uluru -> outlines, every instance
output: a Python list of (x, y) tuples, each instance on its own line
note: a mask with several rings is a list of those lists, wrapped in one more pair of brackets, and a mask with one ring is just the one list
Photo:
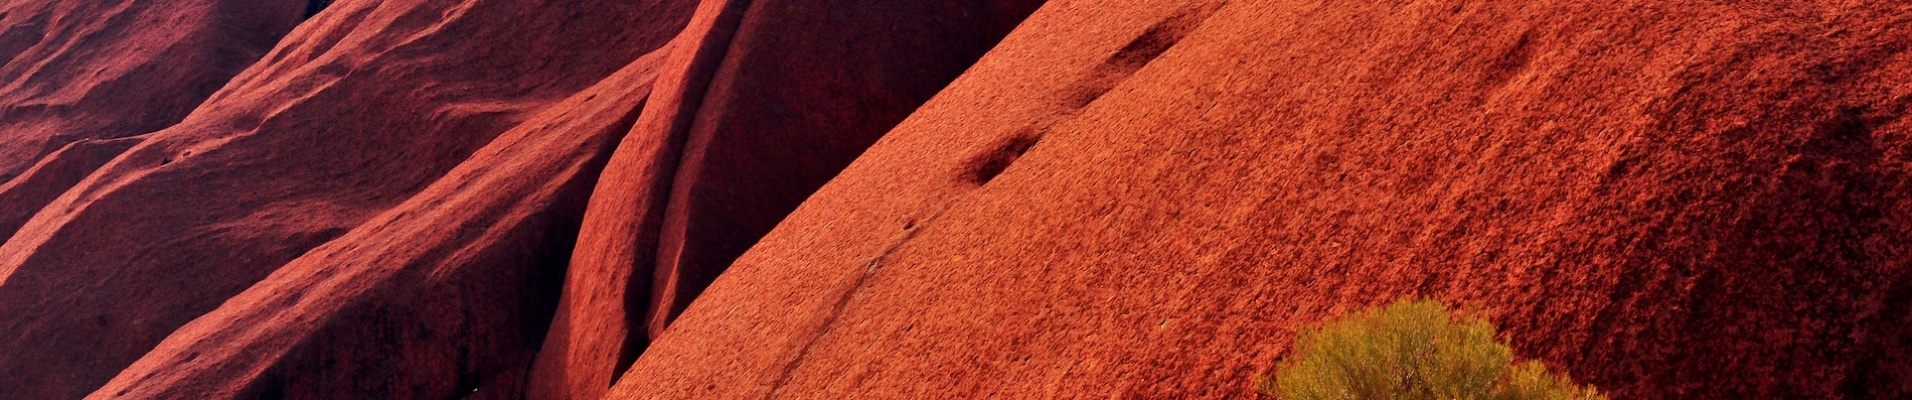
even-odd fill
[[(1302, 392), (1335, 398), (1567, 398), (1505, 396), (1542, 381), (1609, 399), (1912, 399), (1912, 3), (1894, 0), (1605, 1), (1367, 0), (12, 0), (0, 2), (0, 400), (155, 399), (1299, 399)], [(1446, 365), (1492, 359), (1471, 395), (1415, 385), (1457, 381)], [(1385, 375), (1377, 351), (1398, 351), (1410, 374)], [(1383, 374), (1384, 388), (1422, 396), (1380, 397), (1362, 374)], [(1307, 370), (1341, 373), (1303, 388)], [(1452, 350), (1464, 334), (1493, 344)]]

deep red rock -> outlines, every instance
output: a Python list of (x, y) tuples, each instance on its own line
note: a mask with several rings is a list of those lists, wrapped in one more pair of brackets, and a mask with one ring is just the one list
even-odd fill
[(50, 154), (11, 180), (0, 184), (0, 238), (9, 237), (35, 213), (102, 165), (108, 162), (144, 138), (138, 136), (115, 139), (87, 139), (74, 142)]
[(19, 1), (0, 3), (0, 283), (0, 399), (478, 398), (1251, 398), (1251, 381), (1287, 355), (1296, 327), (1410, 295), (1481, 306), (1524, 358), (1537, 358), (1619, 398), (1912, 398), (1912, 117), (1912, 6), (1886, 1), (1759, 0), (1721, 3), (1636, 1), (1052, 0), (1013, 1), (609, 0)]
[(535, 399), (597, 399), (655, 336), (742, 252), (876, 140), (975, 61), (1042, 1), (1020, 0), (962, 2), (707, 0), (682, 36), (654, 95), (632, 133), (624, 139), (594, 194), (572, 263), (563, 301), (533, 377)]
[(634, 124), (661, 56), (647, 56), (593, 87), (552, 106), (542, 114), (501, 135), (416, 196), (294, 260), (214, 310), (185, 325), (89, 398), (104, 399), (212, 399), (281, 398), (285, 399), (522, 398), (524, 377), (557, 299), (566, 260), (595, 178), (620, 138)]
[(179, 124), (155, 133), (45, 207), (0, 248), (0, 364), (0, 392), (39, 399), (77, 398), (91, 392), (184, 324), (215, 308), (292, 260), (410, 199), (501, 133), (661, 46), (682, 26), (689, 9), (668, 1), (533, 2), (497, 0), (427, 1), (366, 1), (337, 2), (286, 37), (283, 44), (238, 76)]
[(258, 1), (130, 2), (31, 0), (0, 3), (0, 240), (5, 239), (46, 204), (137, 141), (118, 139), (153, 132), (177, 122), (238, 72), (262, 56), (303, 18), (307, 1), (283, 0)]
[[(308, 0), (115, 1), (21, 0), (0, 4), (0, 183), (10, 180), (45, 156), (75, 141), (124, 137), (156, 131), (176, 123), (232, 77), (261, 57), (305, 17)], [(16, 218), (8, 209), (0, 218)]]
[(1760, 1), (1735, 3), (1410, 1), (1054, 1), (1047, 4), (951, 86), (902, 123), (732, 265), (635, 363), (607, 398), (1247, 398), (1253, 379), (1286, 353), (1296, 328), (1347, 311), (1419, 294), (1484, 307), (1521, 355), (1543, 360), (1620, 398), (1899, 398), (1911, 395), (1912, 297), (1912, 190), (1907, 160), (1912, 158), (1912, 8), (1893, 2)]

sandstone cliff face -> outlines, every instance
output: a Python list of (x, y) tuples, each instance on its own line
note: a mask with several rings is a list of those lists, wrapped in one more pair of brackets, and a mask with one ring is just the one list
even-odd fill
[(13, 179), (0, 184), (0, 204), (8, 205), (0, 215), (0, 237), (10, 236), (44, 206), (101, 166), (144, 139), (144, 135), (111, 139), (87, 139), (73, 142), (46, 156)]
[[(2, 251), (8, 279), (0, 282), (1, 311), (13, 316), (18, 354), (0, 361), (21, 380), (0, 385), (9, 392), (68, 399), (91, 391), (94, 398), (446, 398), (597, 398), (643, 346), (738, 254), (818, 186), (975, 60), (1040, 3), (825, 4), (793, 1), (703, 2), (703, 9), (722, 11), (683, 29), (695, 1), (557, 6), (518, 1), (421, 1), (408, 3), (343, 2), (315, 18), (175, 127), (135, 138), (78, 142), (39, 163), (13, 186), (44, 189), (0, 191), (24, 208), (45, 205), (32, 220), (0, 221), (23, 229)], [(636, 258), (637, 248), (588, 245), (631, 240), (603, 227), (664, 215), (669, 223), (645, 225), (646, 246), (643, 263), (587, 263), (594, 259)], [(557, 323), (550, 323), (575, 242), (579, 256)], [(594, 188), (612, 148), (621, 155), (605, 188)], [(631, 295), (600, 298), (572, 293), (633, 288)], [(625, 214), (621, 199), (660, 211), (656, 214)], [(546, 335), (546, 353), (533, 374), (533, 356)], [(667, 173), (645, 178), (651, 163), (666, 163)], [(651, 142), (668, 143), (668, 154), (645, 153)], [(582, 90), (611, 65), (623, 70)], [(580, 230), (588, 198), (597, 217)], [(621, 187), (665, 187), (654, 194)], [(52, 372), (71, 379), (42, 380)]]
[(304, 18), (308, 2), (289, 0), (147, 1), (93, 1), (27, 0), (0, 3), (0, 186), (0, 240), (5, 238), (48, 202), (135, 141), (95, 142), (149, 133), (177, 122), (238, 72), (253, 63)]
[(1478, 304), (1490, 311), (1516, 348), (1624, 398), (1893, 398), (1907, 396), (1909, 310), (1907, 160), (1911, 155), (1912, 11), (1897, 3), (1759, 2), (1724, 5), (1653, 2), (1054, 1), (1044, 6), (967, 73), (888, 135), (735, 263), (625, 374), (609, 398), (1045, 398), (1238, 398), (1250, 395), (1250, 378), (1286, 354), (1295, 326), (1411, 294)]
[(287, 264), (220, 306), (179, 329), (91, 398), (487, 398), (521, 398), (525, 372), (556, 297), (565, 259), (595, 178), (617, 142), (635, 121), (657, 68), (660, 50), (499, 136), (419, 194)]
[(599, 399), (618, 375), (735, 258), (884, 133), (959, 74), (1036, 7), (1040, 1), (919, 2), (754, 0), (702, 2), (698, 15), (678, 39), (652, 99), (614, 157), (594, 193), (573, 255), (562, 301), (533, 376), (534, 399)]
[[(664, 44), (680, 27), (689, 9), (670, 2), (593, 1), (558, 4), (501, 0), (419, 1), (354, 1), (335, 3), (285, 38), (284, 43), (233, 80), (179, 124), (154, 133), (51, 202), (0, 248), (0, 355), (0, 391), (33, 398), (77, 398), (99, 387), (182, 325), (214, 309), (313, 248), (340, 237), (416, 195), (502, 133)], [(440, 229), (463, 230), (471, 227), (451, 224)]]
[(0, 182), (12, 178), (41, 157), (77, 140), (117, 138), (155, 131), (175, 123), (234, 75), (273, 48), (276, 42), (303, 19), (309, 2), (301, 0), (237, 1), (84, 1), (22, 0), (0, 5)]
[(1250, 379), (1285, 357), (1297, 326), (1407, 295), (1480, 305), (1524, 357), (1537, 358), (1619, 398), (1894, 398), (1912, 396), (1912, 246), (1912, 153), (1912, 8), (1894, 2), (1774, 0), (1735, 3), (1205, 0), (812, 1), (808, 0), (372, 0), (183, 3), (0, 1), (0, 398), (636, 399), (641, 398), (1251, 398)]

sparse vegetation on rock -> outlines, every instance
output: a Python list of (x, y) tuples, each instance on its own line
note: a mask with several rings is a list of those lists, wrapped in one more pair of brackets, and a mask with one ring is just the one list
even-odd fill
[(1495, 326), (1475, 312), (1450, 313), (1445, 305), (1435, 300), (1408, 299), (1377, 309), (1367, 310), (1302, 331), (1296, 342), (1294, 355), (1278, 367), (1275, 376), (1256, 383), (1261, 393), (1285, 400), (1476, 399), (1511, 400), (1542, 399), (1579, 400), (1606, 399), (1594, 387), (1576, 385), (1566, 376), (1549, 372), (1543, 364), (1532, 360), (1515, 363), (1511, 348), (1495, 340)]

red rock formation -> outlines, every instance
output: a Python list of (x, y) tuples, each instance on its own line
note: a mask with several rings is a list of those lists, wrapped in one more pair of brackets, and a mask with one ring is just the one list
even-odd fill
[(99, 140), (90, 139), (74, 142), (47, 156), (12, 180), (0, 184), (0, 238), (9, 237), (36, 212), (92, 172), (144, 138), (138, 136), (115, 139)]
[(556, 301), (564, 266), (595, 178), (620, 138), (634, 123), (661, 57), (647, 56), (597, 85), (551, 107), (547, 111), (499, 137), (411, 199), (289, 263), (218, 308), (183, 327), (89, 398), (177, 399), (182, 398), (384, 399), (523, 398), (524, 375)]
[(34, 0), (0, 3), (0, 241), (4, 239), (42, 207), (134, 142), (129, 140), (95, 142), (151, 132), (175, 123), (238, 72), (262, 56), (304, 17), (306, 1), (284, 0), (259, 1), (127, 2)]
[(0, 4), (0, 285), (0, 399), (472, 398), (1244, 398), (1253, 379), (1286, 355), (1296, 327), (1405, 296), (1429, 296), (1484, 307), (1523, 357), (1538, 358), (1620, 398), (1912, 398), (1912, 389), (1912, 121), (1912, 8), (1890, 1), (1755, 0), (1726, 4), (1640, 1), (1052, 0), (927, 1), (683, 0), (19, 1)]
[(1621, 398), (1897, 398), (1911, 396), (1912, 302), (1912, 202), (1906, 161), (1912, 157), (1912, 10), (1891, 2), (1764, 1), (1740, 3), (1412, 1), (1052, 1), (978, 64), (887, 136), (732, 265), (623, 376), (608, 398), (1238, 398), (1249, 396), (1251, 376), (1286, 354), (1295, 326), (1412, 294), (1475, 303), (1490, 311), (1521, 355), (1540, 358)]
[[(689, 8), (670, 1), (535, 2), (496, 0), (429, 1), (342, 1), (299, 28), (257, 65), (240, 74), (180, 124), (155, 133), (51, 203), (0, 247), (0, 333), (0, 392), (30, 398), (76, 398), (94, 390), (178, 328), (263, 279), (279, 267), (412, 197), (501, 133), (660, 46), (681, 27)], [(511, 322), (528, 317), (491, 315)]]
[(766, 0), (707, 0), (683, 37), (637, 127), (626, 137), (595, 192), (570, 270), (564, 297), (533, 377), (535, 399), (597, 399), (625, 366), (735, 258), (872, 143), (971, 64), (1042, 2), (1026, 0), (937, 2)]
[[(108, 139), (152, 132), (176, 123), (233, 76), (257, 60), (306, 16), (307, 0), (103, 1), (24, 0), (0, 3), (0, 183), (11, 179), (43, 157), (73, 142), (89, 139)], [(0, 218), (14, 218), (10, 210)]]

